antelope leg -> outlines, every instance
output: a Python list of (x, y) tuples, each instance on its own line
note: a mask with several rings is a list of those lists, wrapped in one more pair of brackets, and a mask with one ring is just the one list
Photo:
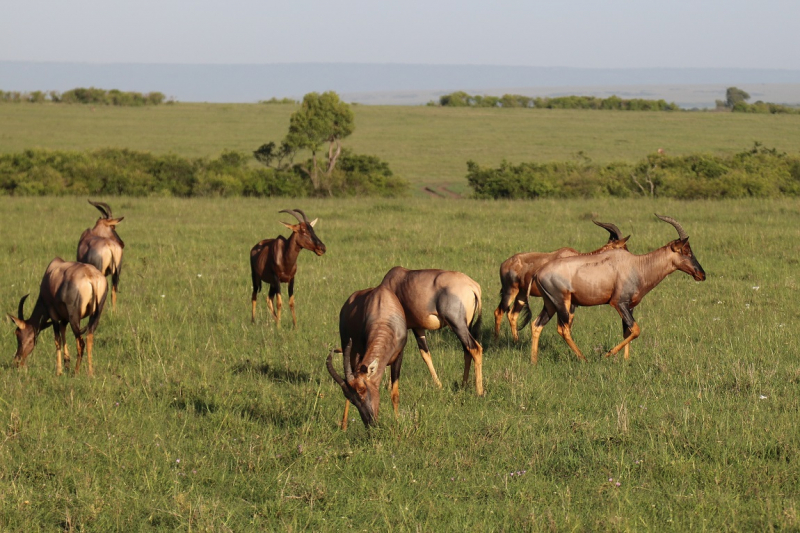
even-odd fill
[(558, 325), (558, 331), (559, 333), (568, 345), (574, 352), (580, 360), (585, 362), (587, 360), (575, 343), (571, 336), (570, 327), (568, 323), (564, 324), (560, 323)]
[(428, 368), (434, 382), (436, 386), (440, 389), (442, 388), (442, 384), (438, 377), (432, 361), (431, 355), (428, 347), (425, 335), (425, 330), (412, 330), (415, 336), (421, 356)]
[(630, 329), (630, 333), (621, 343), (616, 346), (605, 355), (607, 357), (613, 356), (617, 353), (623, 348), (625, 348), (625, 358), (628, 359), (628, 351), (629, 343), (633, 340), (638, 337), (640, 333), (640, 329), (637, 323), (635, 321)]
[(345, 405), (343, 417), (340, 428), (341, 426), (342, 431), (346, 431), (347, 430), (348, 420), (348, 416), (350, 403), (346, 398), (345, 403)]

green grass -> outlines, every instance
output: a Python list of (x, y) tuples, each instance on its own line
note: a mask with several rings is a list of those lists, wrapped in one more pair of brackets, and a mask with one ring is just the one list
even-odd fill
[[(717, 113), (617, 112), (569, 110), (487, 109), (384, 106), (354, 106), (356, 130), (344, 144), (357, 152), (376, 155), (389, 162), (394, 172), (415, 184), (447, 184), (459, 192), (466, 192), (466, 162), (471, 159), (484, 166), (497, 166), (504, 158), (511, 162), (566, 160), (581, 152), (599, 163), (621, 160), (636, 161), (662, 147), (670, 156), (703, 152), (716, 154), (737, 152), (751, 147), (756, 140), (768, 147), (796, 154), (800, 140), (800, 116)], [(179, 155), (217, 157), (225, 148), (251, 152), (265, 142), (281, 140), (288, 128), (289, 117), (296, 107), (291, 105), (227, 104), (181, 104), (136, 108), (48, 104), (38, 105), (0, 105), (0, 152), (13, 152), (34, 147), (70, 150), (92, 149), (111, 146), (162, 153), (173, 152)]]
[[(52, 332), (44, 332), (24, 372), (10, 364), (15, 345), (10, 323), (0, 339), (0, 479), (0, 529), (7, 531), (195, 531), (398, 530), (402, 531), (577, 530), (798, 530), (800, 491), (798, 319), (800, 218), (797, 201), (702, 202), (644, 201), (499, 202), (415, 200), (280, 201), (109, 198), (127, 246), (117, 313), (107, 308), (95, 338), (95, 377), (55, 376)], [(379, 427), (367, 432), (356, 416), (346, 434), (337, 428), (344, 398), (323, 367), (326, 355), (337, 343), (338, 309), (352, 291), (374, 285), (394, 265), (456, 269), (471, 275), (483, 288), (485, 398), (459, 386), (463, 357), (451, 331), (430, 334), (429, 343), (444, 390), (435, 389), (413, 341), (407, 346), (400, 385), (400, 417), (395, 419), (384, 389)], [(642, 254), (673, 239), (675, 229), (653, 217), (653, 211), (673, 216), (683, 224), (708, 278), (703, 284), (675, 272), (645, 298), (635, 314), (643, 330), (628, 360), (600, 360), (600, 354), (620, 340), (620, 319), (610, 307), (578, 309), (573, 334), (591, 362), (580, 365), (551, 325), (543, 333), (539, 366), (529, 366), (530, 333), (513, 345), (505, 325), (500, 341), (490, 339), (491, 317), (498, 300), (500, 262), (516, 251), (570, 246), (589, 251), (605, 241), (605, 233), (590, 223), (592, 213), (632, 234), (630, 250)], [(12, 314), (22, 294), (37, 292), (42, 272), (54, 255), (72, 259), (79, 235), (98, 215), (83, 199), (0, 198), (0, 302)], [(294, 331), (287, 312), (278, 331), (260, 299), (257, 325), (250, 325), (248, 249), (260, 239), (284, 232), (277, 210), (297, 206), (321, 220), (315, 229), (329, 250), (323, 257), (301, 253), (296, 288), (299, 327)]]

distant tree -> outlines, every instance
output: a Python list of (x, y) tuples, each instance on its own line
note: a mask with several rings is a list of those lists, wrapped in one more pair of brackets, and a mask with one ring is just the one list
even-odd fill
[[(299, 167), (310, 179), (316, 192), (324, 188), (330, 193), (330, 179), (342, 149), (340, 141), (354, 131), (354, 114), (349, 105), (341, 101), (337, 93), (331, 91), (321, 94), (314, 92), (305, 95), (300, 109), (291, 115), (289, 130), (282, 144), (286, 146), (286, 150), (308, 149), (312, 153), (311, 168)], [(324, 169), (319, 168), (317, 154), (324, 143), (328, 143), (328, 160)]]
[(289, 145), (284, 141), (277, 147), (275, 142), (271, 142), (264, 144), (255, 151), (253, 153), (254, 158), (259, 162), (268, 167), (278, 170), (286, 170), (292, 166), (297, 150)]
[(738, 103), (742, 103), (751, 98), (747, 92), (736, 87), (729, 87), (726, 91), (726, 107), (731, 108), (731, 109)]

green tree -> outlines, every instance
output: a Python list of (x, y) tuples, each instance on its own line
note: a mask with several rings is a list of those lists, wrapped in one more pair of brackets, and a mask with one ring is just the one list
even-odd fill
[(747, 92), (736, 87), (729, 87), (726, 91), (726, 107), (731, 108), (731, 109), (738, 103), (743, 103), (751, 97)]
[[(341, 101), (337, 93), (331, 91), (320, 94), (316, 92), (305, 94), (300, 109), (291, 115), (289, 130), (282, 144), (282, 149), (286, 151), (310, 150), (312, 155), (310, 168), (301, 167), (302, 171), (310, 178), (315, 191), (325, 190), (331, 194), (331, 177), (342, 148), (340, 141), (354, 131), (354, 114), (349, 105)], [(328, 146), (328, 159), (324, 169), (319, 168), (317, 153), (326, 142)]]

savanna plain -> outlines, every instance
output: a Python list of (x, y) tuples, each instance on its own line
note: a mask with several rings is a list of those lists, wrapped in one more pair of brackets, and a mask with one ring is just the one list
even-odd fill
[[(124, 220), (117, 229), (127, 245), (117, 310), (106, 307), (95, 338), (95, 377), (55, 374), (53, 333), (44, 331), (25, 371), (13, 367), (13, 325), (0, 339), (0, 529), (11, 531), (237, 531), (264, 530), (533, 531), (548, 530), (763, 531), (800, 529), (799, 342), (800, 204), (790, 199), (694, 202), (652, 199), (511, 202), (415, 197), (402, 199), (246, 199), (104, 198)], [(450, 150), (487, 150), (485, 163), (556, 158), (581, 150), (597, 160), (637, 158), (655, 149), (718, 152), (746, 149), (754, 140), (789, 151), (798, 139), (767, 138), (789, 122), (780, 117), (736, 117), (732, 115), (577, 112), (524, 114), (462, 110), (437, 120), (447, 109), (356, 108), (356, 126), (385, 132), (352, 139), (358, 153), (379, 153), (412, 182), (456, 183), (466, 168)], [(338, 311), (350, 292), (375, 285), (392, 266), (460, 270), (483, 287), (484, 398), (462, 385), (463, 351), (451, 331), (431, 332), (428, 340), (444, 389), (436, 389), (412, 339), (406, 347), (400, 383), (400, 412), (396, 418), (384, 388), (378, 426), (367, 431), (353, 409), (347, 433), (338, 428), (345, 398), (325, 369), (325, 356), (338, 345)], [(653, 217), (654, 212), (675, 217), (689, 233), (693, 251), (709, 277), (700, 283), (677, 271), (654, 289), (634, 311), (643, 333), (632, 345), (630, 359), (601, 357), (621, 339), (620, 317), (610, 307), (578, 309), (572, 335), (590, 361), (580, 364), (550, 324), (543, 332), (538, 366), (530, 365), (530, 332), (514, 344), (505, 323), (498, 340), (492, 337), (492, 313), (499, 300), (498, 264), (515, 252), (570, 247), (589, 252), (605, 242), (608, 234), (590, 222), (593, 217), (619, 225), (633, 253), (649, 252), (675, 238), (675, 229)], [(252, 117), (242, 131), (202, 117), (250, 116), (269, 106), (176, 105), (170, 108), (126, 110), (0, 106), (0, 115), (17, 118), (24, 145), (8, 148), (14, 133), (0, 120), (4, 151), (36, 146), (64, 149), (94, 148), (103, 127), (120, 133), (106, 137), (107, 145), (211, 156), (226, 148), (245, 149), (282, 136), (291, 108), (257, 134)], [(81, 197), (0, 199), (0, 297), (6, 313), (15, 313), (19, 298), (29, 292), (28, 314), (47, 263), (56, 255), (72, 260), (80, 234), (99, 214)], [(296, 283), (298, 327), (293, 329), (287, 308), (278, 329), (260, 296), (256, 324), (250, 322), (249, 248), (261, 239), (284, 233), (285, 208), (299, 208), (320, 221), (315, 230), (328, 249), (323, 257), (301, 252)], [(169, 143), (147, 147), (148, 129), (170, 121), (174, 130)], [(526, 138), (512, 129), (534, 119), (557, 134)], [(597, 140), (560, 149), (552, 138), (582, 136), (589, 130)], [(663, 121), (684, 121), (664, 139)], [(185, 122), (164, 119), (163, 113), (185, 113)], [(615, 145), (642, 148), (606, 154)], [(460, 142), (445, 136), (448, 120)], [(416, 121), (422, 143), (406, 123)]]

